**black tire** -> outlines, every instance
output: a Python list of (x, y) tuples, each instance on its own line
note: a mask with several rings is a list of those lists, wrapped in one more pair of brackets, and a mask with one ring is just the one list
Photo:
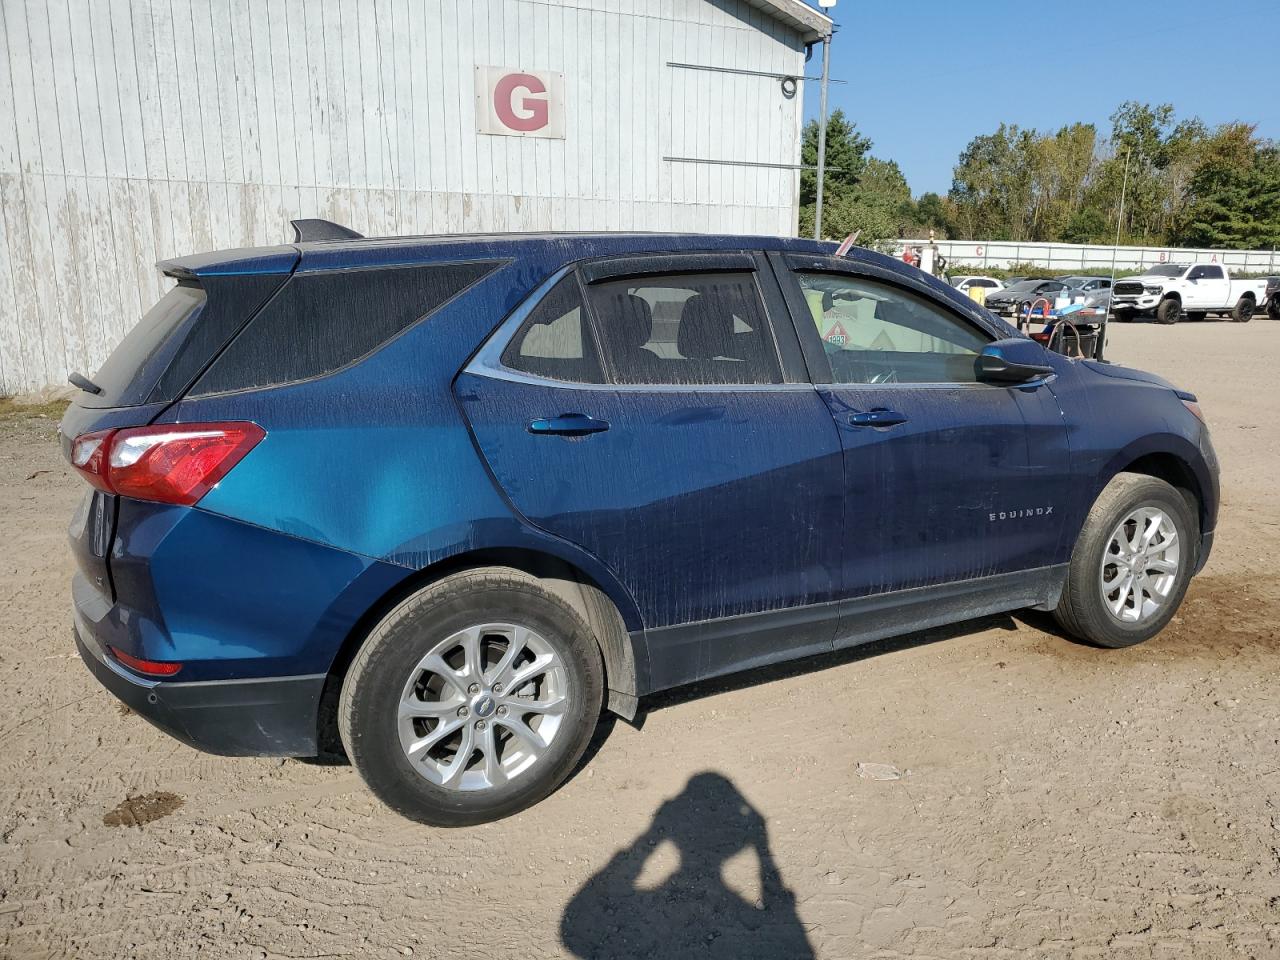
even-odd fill
[(1182, 310), (1181, 304), (1177, 299), (1169, 298), (1160, 302), (1156, 311), (1156, 318), (1159, 323), (1169, 325), (1177, 323), (1181, 316)]
[(1280, 294), (1273, 296), (1269, 301), (1267, 311), (1269, 317), (1273, 320), (1280, 320)]
[(1206, 312), (1200, 311), (1189, 312), (1187, 314), (1187, 319), (1192, 322), (1203, 322), (1207, 316)]
[[(338, 714), (339, 730), (348, 756), (373, 793), (394, 810), (415, 821), (445, 827), (475, 824), (507, 817), (545, 798), (568, 777), (581, 757), (598, 722), (603, 701), (604, 671), (597, 641), (579, 613), (535, 577), (512, 568), (492, 567), (459, 572), (426, 586), (399, 604), (373, 629), (355, 657), (344, 680)], [(513, 776), (503, 785), (474, 790), (448, 789), (429, 780), (415, 768), (401, 745), (397, 715), (403, 690), (420, 660), (437, 644), (469, 626), (510, 621), (536, 632), (558, 655), (567, 676), (568, 701), (558, 730), (530, 768)], [(474, 725), (480, 714), (478, 706), (466, 724)], [(491, 733), (497, 735), (501, 721), (494, 718)], [(472, 762), (484, 759), (477, 751)]]
[(1131, 322), (1134, 317), (1134, 310), (1127, 308), (1117, 308), (1113, 313), (1113, 319), (1118, 322)]
[(1252, 297), (1245, 296), (1240, 299), (1232, 310), (1229, 318), (1234, 322), (1241, 323), (1246, 323), (1251, 320), (1255, 310), (1255, 303)]
[[(1073, 550), (1062, 595), (1054, 614), (1061, 627), (1074, 636), (1102, 647), (1113, 648), (1127, 647), (1144, 641), (1158, 633), (1176, 613), (1184, 597), (1199, 551), (1198, 523), (1193, 510), (1181, 493), (1164, 481), (1141, 474), (1121, 473), (1112, 480), (1095, 501)], [(1181, 551), (1175, 582), (1163, 606), (1151, 618), (1128, 624), (1112, 614), (1105, 602), (1099, 576), (1112, 533), (1130, 513), (1144, 506), (1158, 506), (1173, 522), (1178, 539), (1185, 549)]]

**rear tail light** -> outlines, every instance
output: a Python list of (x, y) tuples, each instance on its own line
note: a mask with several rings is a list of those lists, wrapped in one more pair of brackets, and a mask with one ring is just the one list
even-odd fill
[(94, 432), (77, 437), (71, 449), (71, 463), (91, 485), (103, 491), (137, 499), (189, 506), (195, 504), (229, 472), (266, 434), (262, 428), (251, 422), (219, 422), (213, 423), (160, 425)]
[(150, 676), (166, 677), (171, 676), (179, 672), (183, 664), (179, 662), (162, 662), (147, 660), (130, 655), (112, 646), (107, 646), (108, 650), (115, 659), (125, 666), (138, 673)]

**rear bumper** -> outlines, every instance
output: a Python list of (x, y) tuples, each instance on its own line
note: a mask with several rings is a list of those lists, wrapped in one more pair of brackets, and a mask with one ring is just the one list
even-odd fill
[(197, 749), (214, 754), (248, 756), (314, 756), (317, 752), (318, 709), (326, 675), (282, 677), (269, 679), (166, 682), (148, 680), (129, 673), (113, 661), (82, 624), (77, 611), (75, 634), (77, 649), (88, 668), (103, 686), (139, 715), (178, 740)]

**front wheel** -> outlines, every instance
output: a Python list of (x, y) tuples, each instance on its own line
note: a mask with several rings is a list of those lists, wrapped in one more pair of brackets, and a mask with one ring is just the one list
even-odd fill
[(1060, 625), (1069, 633), (1100, 646), (1115, 648), (1137, 644), (1157, 634), (1174, 616), (1186, 592), (1199, 550), (1198, 523), (1184, 496), (1166, 482), (1146, 475), (1121, 473), (1110, 482), (1093, 505), (1072, 554), (1063, 593), (1054, 614)]
[(339, 729), (349, 758), (372, 791), (388, 805), (410, 819), (439, 826), (462, 826), (506, 817), (543, 799), (569, 775), (585, 750), (599, 717), (603, 695), (603, 668), (597, 643), (580, 615), (535, 577), (514, 569), (494, 567), (458, 573), (431, 584), (400, 603), (374, 628), (354, 659), (344, 681), (339, 708)]
[(1159, 323), (1167, 325), (1177, 323), (1181, 316), (1182, 310), (1180, 302), (1174, 299), (1166, 299), (1159, 304), (1156, 311), (1156, 318)]

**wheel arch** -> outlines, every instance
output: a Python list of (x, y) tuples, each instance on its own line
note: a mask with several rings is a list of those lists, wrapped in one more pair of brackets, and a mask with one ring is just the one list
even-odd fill
[(393, 608), (418, 590), (451, 574), (484, 567), (514, 568), (537, 578), (579, 613), (595, 635), (604, 664), (607, 692), (607, 709), (629, 720), (634, 719), (640, 693), (647, 689), (648, 659), (641, 628), (629, 629), (628, 621), (639, 624), (639, 610), (617, 583), (602, 584), (579, 565), (553, 553), (525, 547), (489, 547), (460, 552), (418, 569), (383, 594), (362, 614), (346, 635), (329, 668), (319, 708), (319, 734), (322, 747), (336, 753), (340, 748), (336, 722), (337, 703), (347, 671), (367, 636)]
[(1201, 535), (1212, 529), (1214, 519), (1211, 500), (1212, 492), (1197, 466), (1202, 460), (1199, 449), (1184, 438), (1174, 435), (1146, 439), (1125, 449), (1114, 457), (1103, 472), (1100, 483), (1090, 503), (1096, 499), (1116, 475), (1127, 472), (1150, 476), (1168, 483), (1180, 493), (1198, 519)]

